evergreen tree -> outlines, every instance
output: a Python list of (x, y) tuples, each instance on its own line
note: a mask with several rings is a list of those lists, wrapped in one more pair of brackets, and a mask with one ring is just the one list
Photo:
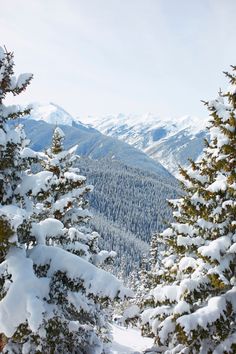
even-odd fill
[[(20, 193), (20, 187), (27, 176), (25, 170), (30, 167), (30, 162), (37, 156), (27, 146), (27, 142), (22, 125), (14, 127), (11, 123), (16, 119), (30, 113), (29, 109), (22, 109), (17, 106), (5, 106), (3, 102), (7, 94), (18, 95), (25, 90), (32, 78), (32, 74), (21, 74), (17, 79), (14, 75), (14, 67), (13, 54), (0, 47), (0, 285), (0, 331), (1, 335), (0, 346), (2, 351), (7, 342), (7, 338), (17, 333), (17, 324), (16, 317), (20, 318), (22, 313), (15, 313), (17, 304), (19, 304), (17, 299), (21, 297), (22, 291), (20, 284), (21, 280), (27, 275), (31, 276), (33, 270), (26, 256), (25, 246), (23, 240), (26, 229), (28, 214), (26, 210), (26, 206), (30, 207), (30, 202), (26, 196)], [(11, 315), (6, 312), (8, 307), (13, 309), (13, 316), (12, 320), (14, 329), (5, 322), (5, 318)], [(25, 274), (23, 267), (18, 263), (21, 258), (21, 265), (24, 264), (28, 266), (28, 270)]]
[[(55, 246), (67, 252), (68, 263), (73, 262), (73, 256), (97, 266), (101, 264), (114, 256), (114, 252), (99, 251), (98, 244), (99, 235), (86, 225), (91, 216), (87, 208), (87, 202), (84, 195), (93, 188), (86, 185), (86, 177), (79, 175), (78, 167), (79, 157), (75, 154), (76, 146), (67, 151), (63, 148), (64, 133), (58, 126), (54, 131), (52, 141), (52, 147), (47, 150), (43, 165), (44, 172), (51, 173), (50, 189), (33, 196), (41, 203), (37, 217), (39, 222), (34, 224), (32, 229), (38, 243), (51, 247)], [(55, 270), (50, 285), (50, 304), (55, 306), (53, 317), (49, 316), (45, 323), (47, 334), (46, 341), (43, 345), (44, 351), (48, 348), (54, 352), (68, 352), (95, 353), (106, 352), (106, 343), (110, 340), (108, 321), (108, 313), (106, 309), (113, 298), (105, 295), (106, 289), (103, 290), (102, 302), (97, 293), (92, 292), (87, 296), (87, 290), (84, 284), (86, 280), (81, 273), (79, 279), (73, 281), (64, 270)], [(36, 272), (39, 277), (45, 277), (45, 268), (51, 267), (47, 260), (42, 269), (42, 265), (36, 267)], [(77, 323), (76, 330), (69, 331), (72, 322)], [(99, 279), (99, 269), (91, 268), (92, 273), (93, 271)], [(111, 284), (107, 286), (107, 291), (114, 283), (110, 277)], [(60, 333), (61, 340), (57, 339)], [(55, 231), (50, 231), (53, 226)]]
[[(1, 193), (0, 197), (1, 255), (0, 274), (1, 278), (0, 305), (0, 332), (2, 336), (1, 345), (3, 353), (25, 354), (58, 353), (101, 354), (109, 351), (106, 318), (106, 308), (111, 300), (124, 297), (128, 292), (114, 276), (95, 266), (109, 256), (108, 252), (99, 253), (96, 245), (98, 235), (87, 230), (81, 226), (88, 216), (83, 195), (88, 189), (85, 184), (85, 177), (78, 175), (78, 170), (71, 165), (75, 159), (74, 150), (65, 153), (62, 146), (63, 134), (58, 127), (54, 133), (52, 149), (48, 152), (48, 156), (37, 154), (28, 148), (22, 127), (15, 127), (7, 121), (30, 112), (26, 110), (21, 112), (17, 107), (4, 107), (1, 100), (0, 111)], [(13, 55), (0, 49), (0, 83), (2, 100), (9, 91), (16, 95), (26, 88), (32, 76), (28, 75), (21, 76), (16, 81), (13, 76)], [(30, 169), (30, 162), (41, 162), (46, 168), (34, 174)]]
[(233, 73), (225, 73), (233, 87), (224, 94), (220, 93), (216, 100), (205, 103), (210, 113), (209, 132), (210, 138), (206, 145), (202, 159), (192, 163), (190, 170), (181, 169), (185, 194), (183, 198), (172, 202), (174, 213), (175, 222), (160, 235), (160, 239), (166, 246), (162, 254), (163, 258), (157, 264), (154, 270), (152, 289), (143, 304), (142, 322), (147, 332), (155, 337), (156, 347), (156, 352), (165, 353), (180, 353), (223, 354), (236, 352), (236, 280), (235, 276), (236, 258), (236, 130), (236, 67), (232, 67)]
[(0, 47), (0, 200), (1, 204), (0, 221), (0, 228), (1, 232), (0, 239), (0, 261), (3, 262), (11, 244), (18, 241), (15, 237), (15, 230), (11, 221), (11, 217), (9, 217), (10, 209), (9, 205), (16, 203), (24, 205), (25, 204), (25, 200), (21, 198), (17, 191), (17, 187), (25, 176), (24, 172), (26, 163), (26, 159), (24, 156), (24, 149), (26, 146), (25, 136), (21, 125), (13, 129), (8, 126), (8, 121), (16, 119), (29, 113), (28, 109), (22, 110), (16, 106), (10, 106), (6, 107), (3, 102), (8, 93), (12, 93), (14, 96), (19, 94), (26, 89), (32, 78), (31, 74), (21, 74), (17, 80), (14, 75), (13, 66), (14, 68), (13, 58), (13, 53), (5, 51)]
[[(41, 213), (45, 216), (54, 218), (61, 221), (66, 228), (70, 229), (69, 237), (60, 235), (60, 237), (53, 240), (57, 245), (87, 260), (91, 263), (97, 265), (101, 265), (104, 263), (109, 263), (116, 254), (112, 251), (109, 252), (104, 250), (99, 251), (98, 242), (100, 237), (98, 233), (91, 230), (88, 223), (92, 216), (88, 208), (88, 202), (86, 199), (86, 195), (93, 190), (93, 186), (87, 186), (85, 177), (79, 174), (80, 171), (78, 167), (80, 159), (75, 153), (77, 145), (67, 151), (63, 148), (64, 133), (61, 128), (57, 127), (54, 131), (52, 139), (52, 147), (46, 151), (46, 159), (43, 163), (44, 170), (53, 172), (55, 180), (50, 189), (50, 196), (46, 192), (45, 199), (41, 205)], [(45, 242), (52, 242), (52, 237)]]
[[(86, 185), (86, 177), (79, 175), (79, 168), (74, 166), (78, 163), (79, 158), (75, 153), (77, 146), (74, 147), (67, 151), (63, 147), (64, 134), (61, 128), (57, 127), (53, 132), (51, 148), (47, 150), (42, 163), (43, 170), (52, 174), (53, 177), (49, 192), (47, 189), (44, 194), (36, 197), (37, 200), (41, 199), (41, 204), (40, 208), (39, 219), (51, 217), (62, 222), (64, 226), (70, 230), (70, 238), (67, 234), (61, 235), (56, 235), (55, 239), (50, 238), (46, 240), (47, 245), (53, 241), (53, 243), (69, 250), (73, 253), (88, 259), (88, 248), (91, 253), (94, 247), (94, 253), (97, 249), (97, 233), (90, 234), (86, 236), (83, 232), (79, 232), (79, 229), (86, 231), (86, 224), (91, 217), (91, 213), (87, 209), (88, 204), (84, 196), (93, 188)], [(90, 245), (85, 246), (86, 243), (90, 243)], [(79, 248), (76, 250), (76, 244)]]
[(153, 234), (151, 241), (150, 248), (150, 260), (151, 270), (153, 270), (155, 268), (156, 262), (158, 255), (158, 234), (154, 233), (156, 234)]

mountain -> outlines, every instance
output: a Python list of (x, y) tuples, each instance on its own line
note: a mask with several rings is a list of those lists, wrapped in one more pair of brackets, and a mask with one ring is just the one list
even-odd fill
[(162, 230), (165, 222), (170, 220), (172, 214), (166, 199), (174, 199), (180, 192), (178, 185), (174, 180), (161, 179), (156, 175), (149, 172), (140, 170), (109, 159), (103, 159), (95, 161), (87, 158), (81, 158), (79, 166), (82, 174), (86, 175), (89, 182), (95, 186), (94, 190), (91, 194), (91, 205), (102, 214), (132, 233), (138, 238), (145, 242), (150, 242), (150, 238), (154, 232), (158, 232)]
[[(180, 193), (178, 182), (162, 165), (156, 162), (142, 152), (128, 144), (111, 137), (106, 136), (90, 126), (81, 123), (77, 121), (57, 105), (51, 104), (45, 106), (33, 105), (31, 115), (18, 121), (24, 125), (27, 137), (31, 140), (30, 145), (36, 151), (44, 150), (50, 146), (53, 131), (57, 123), (65, 133), (64, 145), (66, 149), (77, 144), (77, 152), (81, 157), (79, 165), (82, 174), (86, 176), (89, 183), (94, 184), (94, 191), (90, 193), (89, 200), (94, 216), (92, 224), (102, 236), (100, 245), (109, 250), (113, 249), (118, 253), (115, 262), (115, 272), (120, 275), (120, 265), (123, 264), (123, 277), (134, 271), (138, 271), (144, 253), (148, 252), (150, 239), (154, 232), (163, 230), (166, 220), (171, 221), (171, 211), (166, 200), (176, 198)], [(64, 124), (60, 125), (60, 119)]]
[(171, 120), (160, 118), (147, 113), (145, 116), (117, 114), (119, 115), (110, 115), (102, 117), (95, 117), (89, 116), (81, 120), (94, 127), (104, 134), (113, 137), (117, 138), (128, 143), (132, 146), (144, 152), (156, 161), (160, 162), (166, 169), (174, 175), (178, 177), (178, 165), (185, 166), (189, 164), (188, 159), (196, 160), (201, 155), (204, 144), (203, 140), (207, 137), (206, 129), (207, 119), (202, 119), (195, 117), (185, 116), (177, 119)]
[(31, 115), (22, 120), (25, 127), (25, 131), (32, 141), (32, 147), (36, 150), (41, 150), (50, 145), (51, 141), (52, 132), (56, 125), (63, 125), (63, 129), (65, 134), (65, 148), (68, 148), (77, 144), (78, 146), (77, 153), (83, 156), (87, 156), (93, 159), (100, 159), (106, 157), (119, 161), (135, 168), (139, 168), (143, 170), (155, 173), (165, 178), (173, 178), (170, 174), (159, 162), (152, 159), (143, 152), (126, 143), (100, 133), (100, 132), (89, 125), (84, 124), (79, 121), (74, 119), (71, 115), (57, 105), (50, 103), (46, 105), (41, 105), (37, 103), (32, 105)]
[(30, 105), (31, 110), (31, 114), (29, 118), (39, 121), (43, 121), (50, 124), (57, 125), (57, 124), (64, 125), (72, 126), (76, 122), (72, 116), (61, 107), (57, 105), (54, 103), (49, 103), (43, 104), (36, 102)]
[(121, 269), (120, 265), (123, 264), (123, 276), (128, 276), (130, 272), (139, 270), (142, 259), (144, 253), (147, 254), (152, 233), (164, 230), (166, 221), (172, 220), (172, 213), (166, 200), (176, 198), (180, 193), (176, 181), (172, 180), (159, 179), (157, 175), (131, 167), (126, 166), (120, 162), (109, 159), (94, 160), (84, 157), (80, 159), (79, 166), (81, 173), (87, 177), (88, 182), (94, 185), (94, 190), (89, 196), (90, 205), (93, 209), (94, 218), (92, 219), (92, 223), (96, 229), (102, 236), (101, 243), (106, 250), (114, 250), (118, 253), (115, 262), (117, 274)]

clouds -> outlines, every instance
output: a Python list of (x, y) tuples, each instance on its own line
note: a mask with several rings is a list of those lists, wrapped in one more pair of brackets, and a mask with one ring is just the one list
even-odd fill
[(34, 72), (35, 78), (28, 93), (24, 94), (24, 100), (50, 100), (62, 105), (73, 114), (102, 114), (121, 111), (142, 113), (148, 111), (163, 115), (204, 114), (199, 99), (213, 97), (219, 86), (224, 83), (221, 71), (227, 69), (236, 56), (236, 48), (234, 44), (236, 25), (233, 17), (236, 7), (234, 0), (200, 0), (195, 2), (187, 0), (128, 0), (124, 1), (116, 0), (24, 0), (23, 3), (16, 0), (1, 4), (0, 25), (1, 37), (8, 49), (15, 50), (16, 56), (17, 70)]

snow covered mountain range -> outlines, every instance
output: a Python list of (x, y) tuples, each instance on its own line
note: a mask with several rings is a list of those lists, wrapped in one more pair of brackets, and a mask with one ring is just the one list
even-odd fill
[[(188, 159), (196, 160), (201, 155), (204, 144), (204, 138), (207, 138), (206, 128), (208, 119), (189, 116), (171, 119), (161, 118), (153, 115), (149, 113), (143, 116), (118, 114), (119, 115), (109, 115), (100, 117), (90, 116), (78, 118), (74, 118), (62, 108), (54, 103), (44, 104), (34, 103), (32, 106), (31, 118), (51, 124), (55, 125), (57, 124), (72, 127), (76, 127), (80, 126), (87, 134), (95, 134), (99, 130), (102, 134), (96, 142), (97, 154), (102, 154), (107, 156), (108, 152), (113, 158), (117, 159), (121, 153), (121, 145), (117, 144), (116, 140), (109, 140), (103, 135), (119, 139), (140, 150), (153, 159), (159, 166), (162, 170), (161, 164), (173, 175), (178, 176), (178, 165), (185, 166), (189, 164)], [(130, 150), (129, 161), (135, 160), (135, 167), (140, 167), (146, 165), (148, 159), (143, 155), (137, 156), (137, 150)], [(91, 157), (96, 158), (93, 150)], [(152, 165), (150, 158), (148, 162)]]
[(95, 117), (89, 116), (81, 119), (85, 124), (90, 124), (104, 134), (122, 140), (143, 151), (152, 158), (160, 163), (174, 175), (178, 177), (178, 166), (188, 166), (188, 158), (195, 160), (201, 155), (204, 144), (203, 139), (207, 137), (206, 128), (208, 120), (190, 116), (185, 116), (177, 119), (165, 119), (148, 114), (142, 116), (118, 114), (119, 115), (109, 115), (101, 117)]
[(106, 136), (97, 130), (74, 119), (71, 115), (55, 104), (41, 105), (37, 103), (32, 105), (32, 110), (29, 116), (11, 123), (15, 124), (22, 123), (27, 136), (30, 140), (30, 147), (37, 151), (42, 151), (51, 146), (52, 135), (56, 125), (60, 126), (65, 135), (64, 145), (66, 149), (77, 145), (77, 152), (81, 157), (78, 168), (87, 178), (88, 183), (94, 184), (94, 191), (90, 194), (89, 199), (94, 216), (92, 220), (93, 226), (101, 235), (102, 246), (109, 250), (113, 250), (117, 252), (115, 264), (115, 272), (120, 270), (120, 264), (124, 264), (122, 278), (133, 271), (138, 271), (144, 253), (148, 253), (150, 240), (153, 233), (163, 230), (166, 221), (171, 219), (171, 211), (166, 200), (174, 198), (181, 194), (178, 182), (159, 162), (153, 160), (143, 152), (120, 140)]
[(171, 174), (157, 161), (155, 161), (143, 152), (133, 147), (129, 144), (118, 140), (100, 133), (100, 132), (89, 125), (84, 124), (74, 118), (62, 108), (53, 103), (45, 104), (35, 103), (31, 105), (32, 108), (30, 116), (26, 117), (23, 121), (27, 135), (32, 141), (32, 147), (36, 150), (41, 150), (50, 145), (51, 141), (52, 132), (56, 125), (63, 125), (63, 130), (65, 134), (65, 149), (78, 144), (77, 152), (79, 155), (89, 157), (93, 159), (99, 159), (107, 157), (126, 164), (131, 167), (138, 168), (151, 172), (156, 173), (162, 177), (169, 178)]

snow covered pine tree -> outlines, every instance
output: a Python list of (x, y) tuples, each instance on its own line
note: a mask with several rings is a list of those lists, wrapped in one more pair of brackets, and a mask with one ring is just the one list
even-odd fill
[[(26, 175), (24, 171), (27, 165), (24, 156), (26, 141), (22, 126), (15, 127), (10, 127), (8, 122), (29, 113), (29, 110), (22, 110), (16, 106), (4, 106), (3, 101), (6, 95), (10, 93), (17, 95), (26, 89), (32, 78), (32, 74), (22, 74), (17, 79), (13, 75), (13, 53), (7, 52), (0, 47), (0, 263), (0, 285), (0, 297), (1, 301), (0, 316), (1, 348), (2, 351), (6, 340), (4, 333), (8, 336), (14, 335), (5, 324), (5, 312), (10, 309), (14, 301), (18, 303), (19, 298), (22, 293), (19, 284), (23, 278), (27, 277), (29, 272), (27, 270), (28, 264), (32, 263), (27, 261), (24, 249), (16, 246), (20, 244), (20, 232), (17, 233), (17, 228), (20, 229), (28, 215), (24, 207), (27, 203), (26, 198), (22, 198), (16, 190)], [(13, 313), (12, 323), (15, 321), (15, 317), (21, 315)], [(23, 265), (26, 266), (23, 272)], [(8, 294), (8, 298), (6, 300), (6, 294)]]
[(178, 200), (172, 201), (174, 212), (175, 222), (159, 236), (166, 245), (161, 263), (158, 262), (155, 270), (153, 287), (145, 301), (142, 316), (143, 325), (146, 330), (155, 337), (156, 345), (152, 352), (171, 354), (177, 353), (192, 354), (223, 354), (236, 353), (236, 206), (236, 67), (232, 67), (233, 73), (225, 73), (230, 80), (231, 88), (224, 94), (220, 93), (218, 99), (206, 103), (211, 116), (209, 127), (210, 138), (206, 145), (202, 159), (192, 164), (189, 170), (181, 170), (184, 189), (186, 193), (184, 197)]
[[(87, 208), (87, 202), (84, 197), (87, 192), (91, 191), (92, 187), (86, 185), (86, 177), (79, 175), (79, 169), (74, 165), (78, 165), (79, 158), (75, 153), (77, 146), (75, 146), (66, 152), (63, 147), (64, 133), (58, 126), (54, 131), (51, 149), (47, 150), (44, 165), (45, 170), (53, 174), (53, 178), (50, 188), (50, 195), (47, 190), (44, 196), (40, 195), (41, 202), (40, 211), (40, 223), (35, 225), (33, 229), (36, 235), (41, 236), (41, 226), (53, 223), (55, 232), (50, 232), (42, 242), (48, 245), (55, 245), (97, 266), (109, 260), (115, 255), (114, 252), (100, 251), (99, 253), (98, 242), (99, 236), (97, 232), (91, 232), (90, 228), (86, 225), (91, 216)], [(109, 327), (107, 321), (106, 307), (110, 302), (105, 298), (99, 302), (96, 296), (86, 296), (86, 290), (80, 280), (77, 285), (70, 280), (61, 270), (54, 275), (53, 285), (51, 291), (51, 300), (60, 310), (56, 322), (56, 335), (58, 335), (59, 328), (65, 326), (64, 322), (66, 317), (81, 324), (77, 336), (79, 333), (80, 347), (85, 349), (80, 352), (89, 353), (96, 353), (96, 347), (98, 339), (95, 335), (94, 327), (97, 333), (105, 343), (109, 341)], [(78, 340), (69, 337), (62, 340), (64, 347), (66, 339), (68, 341), (68, 352), (73, 352), (73, 347)], [(109, 285), (104, 285), (108, 291), (113, 292), (112, 287), (109, 291)], [(40, 266), (38, 275), (40, 276), (41, 268)], [(98, 275), (100, 270), (96, 269)], [(96, 345), (90, 344), (94, 341)], [(65, 227), (69, 230), (65, 232)], [(85, 328), (81, 325), (86, 324)], [(88, 349), (91, 345), (92, 349)]]
[[(97, 234), (88, 232), (81, 225), (81, 221), (89, 215), (84, 208), (83, 195), (88, 189), (85, 185), (85, 180), (71, 164), (75, 158), (73, 149), (68, 152), (63, 152), (60, 144), (56, 143), (63, 137), (59, 128), (55, 131), (52, 149), (46, 158), (44, 154), (36, 154), (27, 147), (22, 127), (14, 127), (10, 121), (29, 112), (20, 110), (16, 107), (5, 107), (2, 102), (8, 92), (19, 94), (29, 83), (33, 75), (21, 75), (17, 81), (13, 75), (13, 54), (0, 49), (0, 87), (1, 91), (0, 114), (0, 151), (1, 155), (0, 226), (1, 257), (0, 272), (1, 278), (0, 301), (0, 331), (2, 338), (2, 353), (38, 353), (61, 353), (98, 354), (110, 352), (107, 342), (107, 326), (104, 311), (110, 300), (123, 297), (129, 293), (115, 277), (96, 266), (110, 255), (106, 252), (98, 253), (96, 245)], [(46, 165), (46, 169), (33, 174), (30, 170), (30, 162), (34, 159)]]

